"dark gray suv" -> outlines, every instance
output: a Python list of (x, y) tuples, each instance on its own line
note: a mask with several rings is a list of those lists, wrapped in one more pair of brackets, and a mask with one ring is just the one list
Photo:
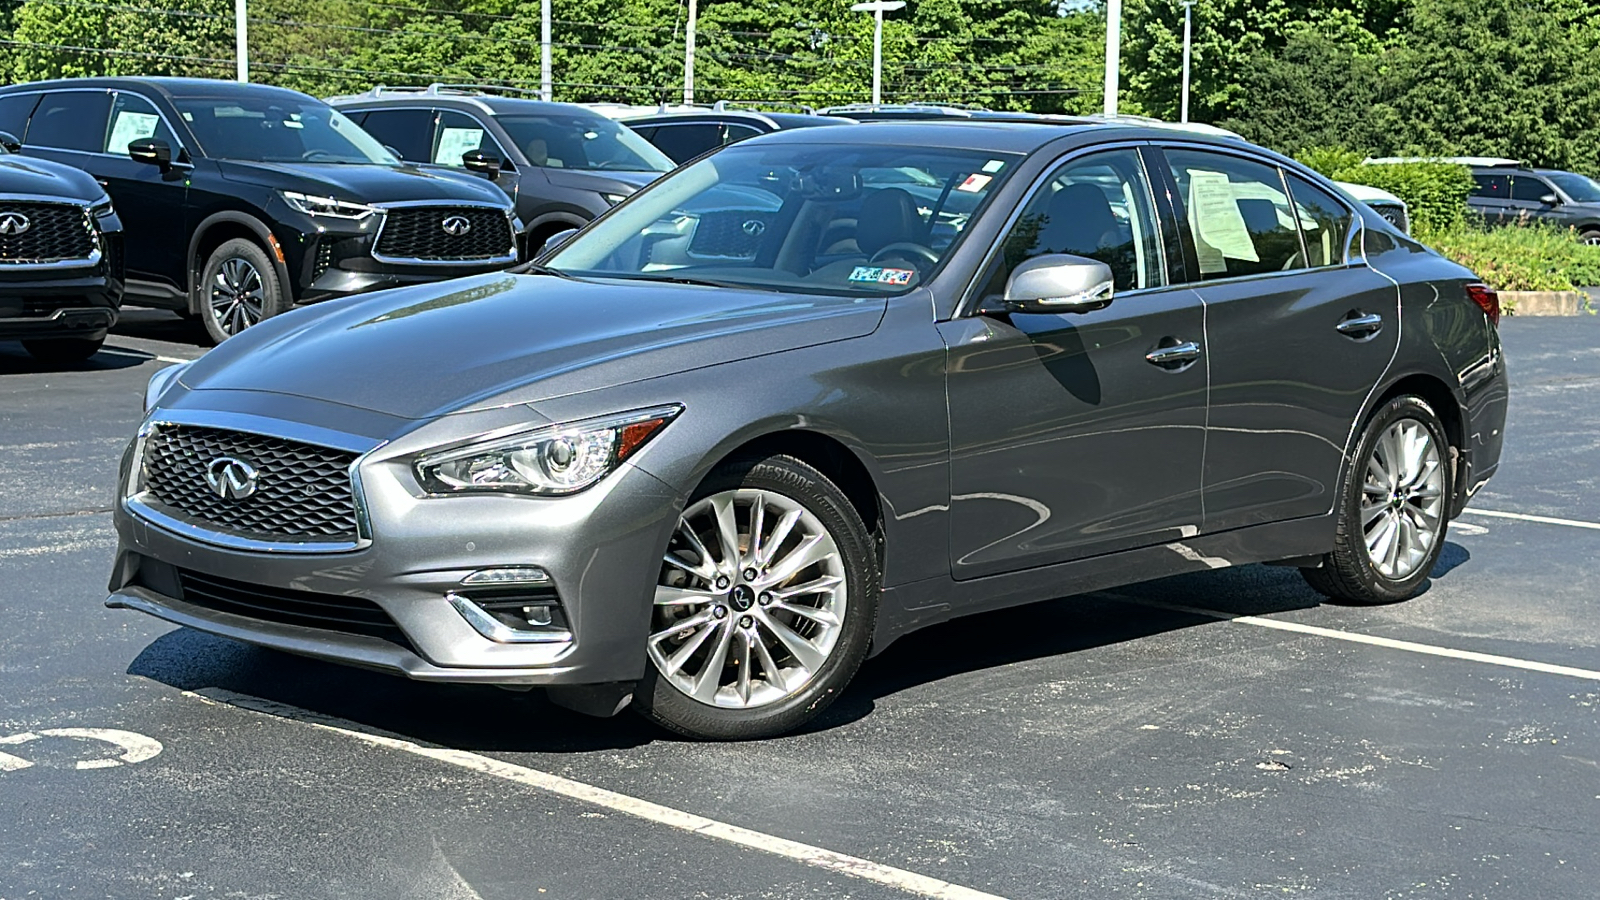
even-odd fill
[(1512, 164), (1493, 166), (1473, 166), (1472, 173), (1475, 185), (1468, 201), (1469, 208), (1494, 225), (1508, 225), (1531, 221), (1575, 229), (1583, 243), (1600, 244), (1600, 184), (1587, 176), (1562, 170), (1527, 168)]
[(631, 705), (668, 728), (703, 738), (751, 738), (797, 729), (844, 691), (864, 658), (912, 630), (955, 617), (1173, 574), (1262, 561), (1298, 566), (1316, 590), (1347, 601), (1382, 604), (1413, 596), (1431, 575), (1450, 521), (1499, 466), (1507, 396), (1495, 293), (1296, 162), (1239, 141), (1122, 124), (959, 122), (784, 130), (726, 146), (656, 182), (528, 268), (355, 297), (270, 319), (193, 363), (160, 371), (147, 389), (146, 416), (122, 463), (111, 605), (281, 650), (431, 681), (549, 687), (554, 701), (605, 716)]
[(634, 132), (584, 107), (504, 94), (505, 88), (437, 84), (424, 88), (378, 87), (364, 94), (330, 98), (329, 103), (354, 120), (403, 160), (471, 170), (495, 181), (513, 200), (531, 252), (537, 252), (551, 235), (581, 227), (672, 167), (675, 163)]

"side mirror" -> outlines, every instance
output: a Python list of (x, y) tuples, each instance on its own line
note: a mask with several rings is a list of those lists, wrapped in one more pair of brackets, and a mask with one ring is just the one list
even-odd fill
[(21, 142), (12, 134), (8, 132), (0, 131), (0, 147), (9, 153), (17, 153), (21, 151), (22, 147)]
[(130, 142), (128, 146), (128, 155), (134, 160), (145, 163), (155, 165), (163, 171), (170, 168), (172, 161), (172, 149), (166, 141), (154, 138), (148, 138)]
[(534, 255), (535, 258), (542, 257), (555, 249), (576, 234), (578, 229), (570, 228), (554, 233), (548, 237)]
[(1028, 259), (1018, 265), (1008, 279), (1002, 301), (1011, 312), (1042, 314), (1083, 313), (1107, 307), (1112, 300), (1114, 280), (1111, 270), (1105, 263), (1083, 257), (1065, 254), (1047, 254)]
[(505, 162), (498, 156), (480, 149), (464, 152), (461, 158), (463, 166), (470, 171), (483, 175), (488, 178), (493, 179), (498, 176)]
[(1554, 206), (1559, 205), (1560, 201), (1558, 196), (1553, 193), (1547, 193), (1539, 198), (1539, 202), (1546, 206)]

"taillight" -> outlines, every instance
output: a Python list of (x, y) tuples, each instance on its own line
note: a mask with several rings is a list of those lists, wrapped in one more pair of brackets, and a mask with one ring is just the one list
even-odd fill
[(1465, 289), (1468, 295), (1484, 312), (1491, 323), (1498, 325), (1501, 313), (1498, 295), (1494, 289), (1482, 283), (1466, 284)]

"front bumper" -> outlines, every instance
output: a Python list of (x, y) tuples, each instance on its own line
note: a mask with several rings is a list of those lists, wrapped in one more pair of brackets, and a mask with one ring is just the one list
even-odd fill
[(30, 267), (0, 268), (0, 340), (55, 337), (102, 338), (117, 321), (123, 295), (123, 282), (120, 276), (112, 273), (108, 264), (103, 261), (89, 266), (36, 269)]
[[(425, 497), (409, 473), (409, 458), (420, 449), (520, 416), (537, 424), (540, 417), (526, 408), (450, 417), (383, 444), (372, 435), (405, 424), (376, 414), (351, 418), (349, 408), (298, 409), (283, 420), (255, 418), (253, 430), (289, 437), (315, 418), (366, 427), (372, 449), (357, 463), (370, 540), (358, 549), (337, 553), (268, 552), (236, 549), (159, 527), (120, 502), (113, 516), (120, 541), (107, 606), (138, 610), (181, 625), (283, 651), (429, 681), (523, 685), (576, 685), (633, 681), (642, 676), (654, 585), (662, 551), (682, 498), (653, 476), (626, 464), (596, 487), (574, 496), (550, 499), (486, 495)], [(482, 635), (445, 599), (470, 573), (493, 567), (540, 567), (549, 574), (571, 633), (570, 640), (544, 643), (500, 643)], [(397, 639), (245, 615), (186, 600), (172, 574), (178, 570), (303, 596), (333, 595), (377, 605), (397, 629)], [(134, 447), (123, 459), (122, 496), (126, 495)], [(280, 397), (275, 402), (305, 408), (319, 405)]]

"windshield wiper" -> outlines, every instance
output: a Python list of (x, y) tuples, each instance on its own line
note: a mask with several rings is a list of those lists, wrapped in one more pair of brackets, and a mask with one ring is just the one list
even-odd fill
[(722, 281), (687, 276), (659, 273), (615, 274), (607, 273), (602, 277), (610, 277), (622, 279), (720, 288), (781, 291), (781, 288)]
[(574, 277), (564, 271), (530, 261), (511, 267), (507, 271), (513, 274), (545, 275), (570, 279)]

